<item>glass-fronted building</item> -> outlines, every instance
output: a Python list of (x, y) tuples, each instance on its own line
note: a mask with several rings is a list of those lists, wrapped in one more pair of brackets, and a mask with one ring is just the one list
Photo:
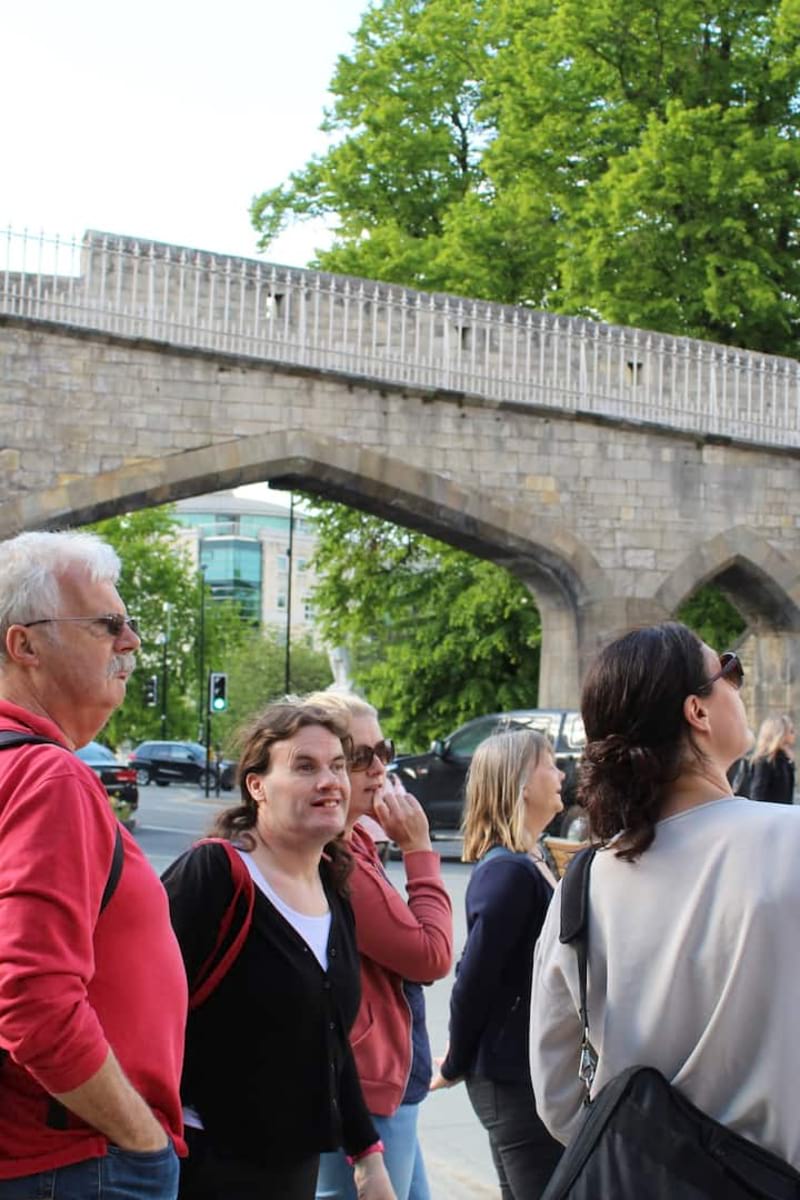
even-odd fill
[(289, 613), (290, 546), (289, 510), (279, 504), (239, 496), (227, 491), (180, 501), (175, 505), (175, 513), (185, 530), (184, 538), (198, 568), (202, 568), (214, 598), (236, 600), (244, 617), (255, 625), (272, 625), (283, 635), (289, 626), (293, 634), (309, 632), (314, 636), (313, 611), (310, 593), (316, 580), (309, 566), (314, 550), (313, 524), (295, 510), (292, 541), (291, 608)]

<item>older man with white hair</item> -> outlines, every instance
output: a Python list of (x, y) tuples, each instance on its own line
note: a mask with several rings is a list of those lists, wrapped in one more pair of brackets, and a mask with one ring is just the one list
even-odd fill
[(93, 738), (123, 700), (141, 640), (116, 588), (121, 565), (113, 548), (92, 534), (61, 532), (21, 534), (0, 544), (0, 1198), (46, 1195), (58, 1200), (130, 1200), (135, 1197), (169, 1200), (177, 1194), (177, 1153), (184, 1152), (179, 1091), (186, 1006), (186, 983), (181, 957), (170, 926), (166, 895), (134, 839), (117, 823), (98, 778), (71, 752)]

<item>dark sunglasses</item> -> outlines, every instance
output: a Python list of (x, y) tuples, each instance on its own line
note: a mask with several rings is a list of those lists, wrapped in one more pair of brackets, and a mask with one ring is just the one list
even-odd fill
[(349, 769), (354, 772), (365, 771), (371, 766), (374, 757), (377, 757), (382, 764), (387, 765), (395, 758), (395, 748), (392, 739), (383, 739), (373, 746), (365, 745), (354, 746), (350, 752), (347, 760)]
[(31, 627), (45, 623), (78, 622), (90, 623), (102, 626), (107, 633), (115, 639), (119, 637), (126, 626), (137, 636), (139, 632), (138, 622), (136, 618), (119, 614), (109, 614), (96, 617), (70, 617), (38, 619), (32, 622), (24, 623), (24, 627)]
[(733, 652), (725, 652), (719, 655), (720, 665), (720, 670), (709, 678), (706, 682), (706, 686), (710, 686), (717, 681), (724, 678), (737, 690), (741, 689), (744, 679), (744, 670), (738, 655)]

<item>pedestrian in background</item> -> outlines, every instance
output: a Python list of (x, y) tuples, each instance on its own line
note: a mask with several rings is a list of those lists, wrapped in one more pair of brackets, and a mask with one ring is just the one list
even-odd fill
[(174, 1200), (179, 1182), (176, 1149), (183, 1150), (179, 1086), (187, 999), (185, 976), (161, 885), (137, 843), (115, 818), (99, 778), (72, 752), (92, 740), (124, 698), (140, 640), (116, 588), (121, 564), (113, 548), (92, 534), (26, 533), (0, 544), (0, 732), (33, 742), (5, 747), (0, 760), (0, 1198), (71, 1197), (92, 1200)]
[(556, 884), (537, 841), (548, 824), (563, 807), (560, 793), (564, 774), (557, 768), (550, 743), (538, 732), (523, 730), (496, 734), (480, 744), (473, 755), (466, 786), (463, 861), (476, 863), (466, 893), (467, 939), (451, 995), (449, 1048), (431, 1088), (449, 1087), (464, 1078), (472, 1107), (487, 1132), (503, 1200), (534, 1200), (542, 1194), (561, 1155), (561, 1146), (548, 1133), (537, 1114), (528, 1065), (528, 1036), (533, 952)]
[[(366, 1102), (385, 1148), (386, 1165), (398, 1200), (429, 1200), (430, 1194), (417, 1134), (418, 1107), (428, 1092), (433, 1071), (422, 984), (445, 977), (452, 962), (452, 910), (442, 878), (439, 856), (433, 852), (426, 815), (418, 802), (385, 767), (394, 757), (393, 744), (383, 738), (375, 708), (353, 694), (333, 691), (312, 694), (308, 699), (346, 720), (351, 743), (348, 765), (351, 790), (346, 836), (355, 863), (350, 883), (361, 969), (362, 1003), (350, 1037)], [(379, 859), (374, 842), (357, 824), (363, 815), (373, 816), (402, 852), (409, 898), (407, 904), (390, 882)], [(341, 1153), (322, 1156), (316, 1200), (356, 1200), (352, 1169)]]
[(750, 799), (785, 804), (793, 804), (795, 781), (794, 748), (796, 737), (794, 725), (788, 715), (767, 717), (761, 724), (752, 757), (751, 770)]
[[(579, 788), (598, 847), (589, 874), (588, 1024), (597, 1059), (593, 1093), (631, 1066), (653, 1066), (691, 1103), (731, 1129), (800, 1168), (796, 1065), (791, 1051), (796, 1037), (800, 968), (793, 950), (800, 917), (800, 809), (734, 797), (725, 772), (749, 748), (750, 732), (740, 693), (744, 673), (735, 653), (717, 654), (681, 623), (666, 623), (633, 631), (609, 644), (591, 665), (583, 687), (582, 710), (587, 738)], [(578, 1074), (583, 1028), (579, 1007), (578, 959), (573, 946), (560, 942), (561, 906), (556, 902), (549, 911), (535, 954), (530, 1042), (532, 1079), (539, 1113), (555, 1137), (568, 1144), (581, 1126), (587, 1089)]]
[[(394, 1200), (377, 1134), (363, 1101), (348, 1038), (359, 1004), (359, 967), (352, 912), (346, 897), (351, 860), (341, 843), (350, 794), (345, 755), (346, 728), (328, 712), (296, 700), (270, 705), (246, 730), (239, 762), (241, 803), (219, 813), (214, 830), (243, 862), (255, 888), (252, 918), (240, 951), (212, 993), (190, 1011), (182, 1089), (190, 1157), (181, 1167), (181, 1200), (313, 1200), (320, 1152), (344, 1145), (354, 1160), (359, 1200)], [(189, 850), (163, 876), (189, 980), (198, 979), (216, 944), (235, 894), (233, 861), (225, 845), (205, 841)]]

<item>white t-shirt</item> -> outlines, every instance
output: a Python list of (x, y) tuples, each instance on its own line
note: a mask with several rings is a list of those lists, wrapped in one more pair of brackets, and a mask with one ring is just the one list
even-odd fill
[[(659, 821), (654, 842), (635, 864), (616, 858), (612, 850), (598, 851), (591, 869), (590, 894), (588, 995), (590, 1037), (600, 1057), (593, 1095), (621, 1070), (634, 1065), (656, 1066), (691, 1102), (730, 1128), (779, 1154), (800, 1170), (800, 1122), (798, 1115), (797, 1027), (800, 1007), (800, 808), (732, 797), (714, 801)], [(560, 888), (549, 910), (535, 953), (530, 1028), (531, 1072), (539, 1115), (557, 1139), (567, 1143), (580, 1123), (583, 1089), (577, 1077), (580, 1037), (578, 971), (574, 948), (559, 943)]]
[(237, 847), (237, 851), (245, 864), (256, 886), (304, 940), (314, 954), (325, 972), (328, 968), (328, 959), (327, 950), (331, 921), (330, 911), (321, 916), (310, 916), (292, 909), (272, 888), (255, 863), (250, 853)]

